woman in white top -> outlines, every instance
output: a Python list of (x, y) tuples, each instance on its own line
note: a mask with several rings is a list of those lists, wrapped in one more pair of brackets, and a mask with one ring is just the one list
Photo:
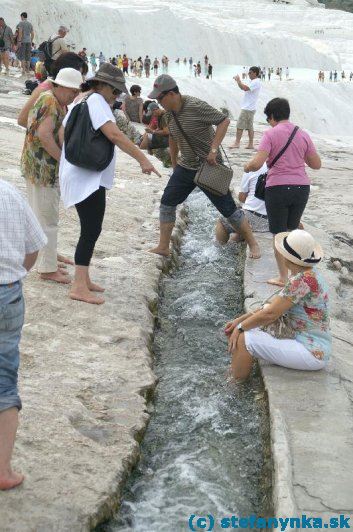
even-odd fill
[[(268, 232), (269, 230), (265, 201), (257, 198), (255, 195), (256, 186), (259, 176), (267, 172), (267, 166), (265, 162), (259, 170), (252, 172), (244, 172), (241, 182), (238, 197), (239, 201), (243, 203), (242, 208), (253, 232)], [(217, 220), (216, 227), (216, 239), (221, 244), (225, 244), (229, 241), (234, 241), (238, 242), (242, 240), (242, 238), (234, 229), (225, 217), (221, 217)]]
[[(61, 195), (65, 208), (75, 206), (81, 223), (81, 232), (75, 255), (75, 276), (70, 293), (70, 298), (94, 304), (104, 304), (104, 299), (100, 296), (95, 295), (94, 292), (101, 292), (105, 290), (92, 282), (89, 275), (89, 266), (96, 242), (100, 234), (105, 210), (105, 199), (106, 189), (110, 189), (113, 184), (115, 165), (115, 152), (111, 162), (104, 170), (100, 171), (89, 170), (72, 164), (65, 158), (65, 145), (63, 145), (59, 171)], [(102, 132), (110, 141), (139, 162), (143, 173), (149, 174), (153, 172), (160, 175), (138, 147), (133, 144), (117, 127), (111, 107), (119, 94), (126, 91), (125, 80), (121, 70), (108, 63), (104, 63), (93, 78), (89, 82), (92, 94), (86, 99), (93, 128)], [(71, 113), (68, 113), (63, 122), (63, 126), (61, 130), (61, 138), (64, 139), (64, 129)]]

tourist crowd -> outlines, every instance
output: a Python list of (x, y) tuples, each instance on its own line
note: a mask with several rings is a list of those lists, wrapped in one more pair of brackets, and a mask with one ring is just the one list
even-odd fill
[[(103, 288), (91, 279), (90, 264), (102, 227), (106, 205), (106, 191), (112, 188), (116, 161), (115, 145), (140, 164), (142, 173), (160, 175), (142, 149), (169, 148), (172, 170), (161, 199), (159, 243), (149, 251), (168, 258), (177, 208), (198, 185), (220, 214), (216, 229), (217, 240), (223, 244), (229, 241), (244, 241), (248, 246), (250, 259), (259, 259), (261, 254), (255, 233), (270, 231), (279, 275), (267, 281), (281, 290), (260, 307), (229, 322), (225, 329), (232, 358), (232, 374), (235, 381), (242, 381), (250, 375), (254, 359), (260, 359), (289, 368), (305, 370), (320, 370), (326, 365), (331, 349), (328, 309), (328, 289), (317, 267), (323, 256), (321, 247), (308, 232), (301, 229), (301, 220), (310, 192), (310, 181), (305, 168), (320, 169), (321, 161), (309, 134), (291, 122), (289, 101), (276, 97), (267, 104), (264, 111), (269, 127), (263, 135), (256, 153), (245, 165), (238, 198), (243, 205), (236, 202), (229, 188), (230, 171), (223, 158), (221, 147), (230, 123), (226, 115), (199, 98), (181, 94), (176, 80), (167, 73), (168, 57), (161, 62), (164, 72), (153, 81), (147, 103), (141, 97), (141, 86), (134, 84), (128, 90), (124, 73), (129, 66), (125, 55), (115, 64), (99, 59), (99, 67), (90, 78), (86, 78), (88, 57), (85, 48), (78, 54), (65, 50), (64, 40), (65, 29), (62, 25), (50, 50), (58, 56), (47, 65), (52, 77), (41, 82), (19, 114), (18, 123), (26, 128), (21, 164), (21, 171), (26, 183), (28, 204), (11, 184), (0, 182), (0, 490), (15, 487), (23, 481), (23, 476), (11, 470), (11, 459), (21, 403), (17, 387), (19, 344), (24, 314), (22, 280), (34, 264), (42, 280), (70, 285), (69, 296), (73, 300), (96, 305), (104, 304)], [(233, 78), (243, 96), (233, 149), (239, 149), (243, 131), (248, 130), (249, 141), (247, 148), (254, 149), (254, 117), (261, 88), (262, 70), (253, 65), (244, 75)], [(58, 253), (59, 198), (66, 208), (76, 208), (80, 226), (74, 257), (74, 262)], [(19, 28), (23, 57), (28, 58), (33, 30), (23, 12), (23, 23)], [(139, 58), (134, 66), (138, 74), (144, 68), (147, 76), (160, 65)], [(128, 128), (132, 122), (146, 124), (145, 133), (140, 135)], [(67, 264), (75, 266), (73, 282), (67, 272)], [(208, 56), (203, 61), (209, 67)]]

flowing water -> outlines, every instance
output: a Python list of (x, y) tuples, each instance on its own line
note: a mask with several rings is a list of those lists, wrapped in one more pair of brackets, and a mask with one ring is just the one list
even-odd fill
[(269, 462), (265, 457), (268, 447), (268, 420), (264, 395), (259, 376), (255, 375), (250, 384), (237, 386), (230, 384), (227, 377), (229, 361), (223, 329), (224, 323), (242, 311), (242, 274), (245, 251), (234, 243), (222, 248), (212, 242), (216, 213), (204, 195), (199, 192), (191, 195), (189, 202), (189, 226), (181, 248), (180, 264), (162, 283), (162, 298), (154, 344), (155, 358), (154, 370), (159, 379), (151, 417), (142, 445), (140, 462), (128, 482), (119, 514), (114, 520), (98, 529), (106, 532), (134, 530), (140, 532), (188, 531), (188, 519), (191, 513), (199, 515), (212, 514), (216, 517), (239, 514), (248, 515), (266, 511), (266, 504), (269, 488), (266, 478)]

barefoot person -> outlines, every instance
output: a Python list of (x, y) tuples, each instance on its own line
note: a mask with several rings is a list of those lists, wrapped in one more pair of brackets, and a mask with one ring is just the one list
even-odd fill
[(241, 108), (241, 112), (238, 119), (235, 143), (229, 147), (234, 148), (240, 148), (240, 143), (244, 130), (248, 130), (249, 142), (246, 148), (250, 150), (254, 148), (253, 142), (254, 138), (254, 129), (253, 125), (257, 102), (261, 88), (260, 73), (260, 68), (254, 66), (249, 69), (248, 76), (249, 74), (250, 83), (243, 83), (239, 75), (235, 76), (234, 79), (241, 90), (245, 92)]
[[(172, 233), (176, 218), (176, 206), (183, 203), (195, 188), (194, 178), (200, 165), (200, 160), (196, 153), (204, 154), (204, 158), (211, 166), (222, 162), (219, 147), (225, 135), (230, 122), (226, 116), (205, 102), (195, 97), (181, 95), (176, 82), (171, 76), (164, 74), (156, 79), (153, 90), (148, 97), (157, 100), (167, 112), (166, 116), (169, 132), (169, 143), (173, 172), (161, 198), (160, 213), (160, 238), (158, 246), (150, 251), (167, 257), (170, 253), (169, 247)], [(217, 209), (246, 241), (249, 246), (251, 258), (260, 258), (260, 250), (242, 210), (238, 209), (229, 191), (225, 196), (218, 196), (202, 188), (202, 190)], [(193, 145), (191, 146), (178, 125), (177, 120)], [(211, 126), (216, 126), (216, 132)]]
[(80, 72), (71, 68), (63, 68), (52, 82), (52, 89), (41, 94), (29, 112), (28, 124), (21, 161), (22, 174), (26, 180), (28, 200), (38, 219), (48, 239), (48, 244), (39, 252), (37, 268), (42, 279), (67, 284), (70, 280), (65, 271), (58, 267), (57, 258), (57, 244), (59, 213), (59, 203), (60, 195), (58, 183), (58, 174), (61, 151), (58, 134), (60, 127), (65, 116), (67, 107), (75, 98), (78, 94), (82, 79)]
[(22, 291), (22, 279), (35, 263), (38, 252), (46, 243), (46, 238), (38, 222), (29, 206), (19, 192), (13, 186), (0, 179), (0, 490), (7, 490), (17, 486), (23, 482), (24, 476), (12, 470), (11, 461), (18, 423), (18, 413), (22, 406), (18, 391), (17, 384), (19, 361), (19, 345), (24, 318), (24, 303)]
[[(268, 220), (265, 203), (264, 201), (255, 197), (255, 189), (259, 176), (267, 172), (267, 166), (265, 162), (264, 164), (257, 172), (244, 172), (241, 182), (238, 197), (239, 201), (243, 204), (242, 208), (253, 232), (269, 232)], [(216, 226), (216, 240), (223, 245), (229, 242), (238, 242), (242, 240), (241, 236), (233, 228), (224, 217), (220, 217), (217, 221)]]
[[(273, 364), (293, 369), (312, 371), (324, 368), (331, 354), (332, 342), (329, 326), (329, 303), (328, 286), (316, 266), (321, 261), (323, 254), (321, 247), (308, 232), (299, 229), (292, 232), (277, 233), (275, 240), (275, 247), (292, 274), (284, 288), (259, 310), (245, 314), (228, 323), (225, 328), (225, 333), (229, 339), (228, 346), (232, 355), (231, 372), (235, 382), (246, 380), (250, 375), (254, 359), (264, 360)], [(272, 334), (260, 329), (274, 323), (286, 313), (293, 339), (280, 338), (279, 329), (272, 325)]]
[[(65, 150), (65, 145), (63, 145), (60, 167), (60, 180), (61, 196), (66, 208), (75, 206), (80, 220), (81, 232), (75, 254), (75, 278), (70, 293), (70, 298), (93, 304), (104, 304), (104, 297), (98, 296), (93, 292), (101, 292), (105, 290), (92, 282), (89, 275), (89, 267), (96, 242), (101, 232), (105, 210), (106, 198), (106, 189), (110, 189), (113, 184), (115, 165), (115, 152), (112, 160), (108, 166), (102, 171), (89, 170), (72, 164), (66, 159)], [(86, 100), (92, 125), (95, 130), (100, 129), (110, 142), (138, 161), (144, 174), (155, 173), (160, 176), (153, 166), (140, 149), (131, 142), (118, 128), (111, 108), (119, 95), (123, 92), (127, 92), (124, 75), (121, 70), (108, 63), (104, 63), (97, 72), (95, 77), (86, 82), (84, 89), (89, 89), (91, 93)], [(64, 135), (64, 129), (70, 117), (70, 112), (65, 118), (60, 135), (62, 139)]]
[[(295, 126), (289, 121), (290, 113), (289, 101), (282, 98), (275, 98), (266, 105), (264, 112), (267, 117), (267, 122), (271, 125), (271, 129), (265, 132), (259, 145), (258, 152), (249, 163), (244, 166), (245, 171), (256, 171), (263, 165), (266, 159), (269, 166), (289, 140), (292, 135), (294, 135), (285, 152), (269, 170), (266, 181), (265, 201), (270, 231), (274, 236), (278, 233), (298, 229), (310, 192), (310, 181), (305, 169), (305, 164), (314, 169), (321, 169), (321, 160), (308, 133), (300, 129), (294, 132)], [(288, 277), (288, 267), (274, 244), (274, 250), (279, 273), (278, 277), (268, 280), (269, 284), (284, 286)]]

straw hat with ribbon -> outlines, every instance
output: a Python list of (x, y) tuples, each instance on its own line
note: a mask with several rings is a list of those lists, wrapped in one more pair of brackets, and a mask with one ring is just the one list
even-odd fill
[(321, 261), (323, 257), (323, 251), (321, 246), (315, 240), (311, 234), (303, 230), (298, 229), (293, 231), (280, 233), (275, 236), (275, 246), (278, 252), (292, 263), (305, 267), (313, 267)]

